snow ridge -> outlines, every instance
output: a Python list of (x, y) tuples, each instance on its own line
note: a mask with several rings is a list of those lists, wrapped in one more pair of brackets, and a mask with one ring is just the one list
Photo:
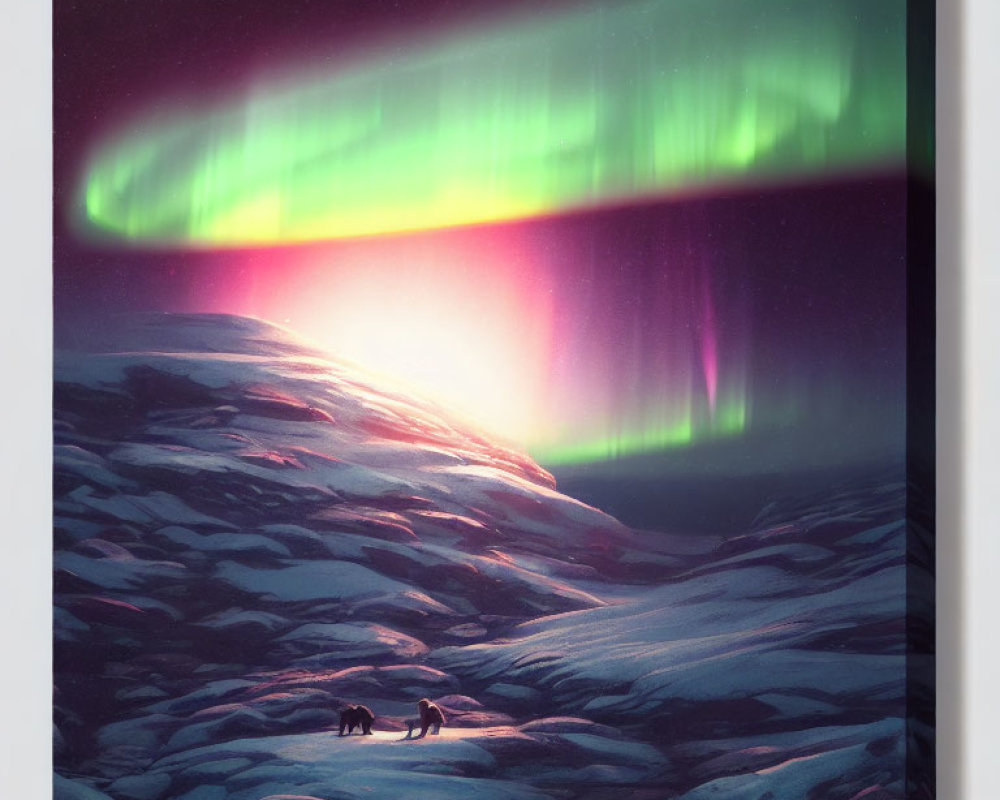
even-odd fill
[[(343, 798), (392, 796), (519, 798), (595, 797), (612, 787), (633, 797), (902, 797), (904, 727), (903, 486), (890, 483), (857, 486), (810, 506), (769, 507), (755, 530), (701, 542), (640, 533), (557, 491), (550, 475), (529, 458), (468, 429), (437, 407), (402, 396), (261, 321), (218, 315), (146, 315), (114, 321), (74, 352), (57, 353), (55, 399), (55, 746), (57, 798)], [(440, 736), (406, 742), (404, 725), (422, 696), (436, 700), (449, 720)], [(347, 702), (366, 704), (376, 712), (375, 737), (337, 737), (339, 710)]]

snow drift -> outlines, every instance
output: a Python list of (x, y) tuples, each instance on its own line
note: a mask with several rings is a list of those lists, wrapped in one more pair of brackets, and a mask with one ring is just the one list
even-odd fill
[[(803, 502), (771, 505), (751, 531), (725, 531), (697, 542), (635, 531), (556, 490), (551, 476), (531, 459), (466, 428), (435, 407), (378, 385), (348, 365), (335, 363), (264, 322), (218, 315), (147, 315), (111, 324), (77, 350), (55, 356), (55, 797), (211, 800), (293, 796), (325, 798), (384, 797), (595, 798), (612, 789), (632, 797), (867, 798), (904, 796), (905, 686), (903, 486), (892, 474)], [(404, 742), (405, 722), (422, 696), (436, 700), (450, 721), (440, 737)], [(364, 703), (376, 712), (375, 737), (336, 737), (339, 709), (348, 702)]]

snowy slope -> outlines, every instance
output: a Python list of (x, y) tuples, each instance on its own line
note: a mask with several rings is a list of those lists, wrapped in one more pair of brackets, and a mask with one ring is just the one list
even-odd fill
[[(770, 508), (753, 532), (698, 543), (640, 533), (557, 491), (550, 476), (527, 457), (466, 428), (441, 410), (377, 385), (354, 368), (329, 361), (278, 328), (253, 320), (216, 315), (147, 315), (111, 323), (78, 351), (56, 353), (54, 586), (56, 797), (136, 798), (389, 797), (403, 786), (408, 797), (599, 797), (606, 788), (635, 797), (901, 797), (904, 700), (902, 487), (881, 482), (803, 505)], [(434, 698), (450, 720), (440, 738), (400, 741), (420, 697)], [(347, 702), (364, 702), (376, 713), (376, 737), (337, 739), (338, 710)]]

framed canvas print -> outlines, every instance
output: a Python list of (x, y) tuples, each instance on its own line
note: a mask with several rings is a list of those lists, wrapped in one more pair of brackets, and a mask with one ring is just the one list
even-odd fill
[(308, 1), (304, 0), (54, 0), (54, 795), (67, 800), (341, 800), (359, 798), (881, 800), (934, 797), (934, 11), (932, 2), (845, 0)]

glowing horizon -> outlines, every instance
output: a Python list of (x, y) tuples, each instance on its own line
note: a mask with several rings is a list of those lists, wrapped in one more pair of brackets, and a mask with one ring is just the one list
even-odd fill
[[(240, 89), (149, 101), (155, 112), (131, 114), (91, 149), (75, 200), (77, 232), (95, 237), (113, 258), (178, 259), (155, 285), (167, 294), (176, 286), (187, 309), (246, 313), (280, 322), (371, 373), (387, 376), (549, 465), (613, 459), (759, 431), (793, 408), (849, 408), (847, 359), (866, 364), (875, 356), (839, 343), (860, 297), (845, 297), (842, 275), (859, 273), (867, 285), (894, 280), (904, 245), (895, 239), (899, 197), (882, 189), (843, 192), (836, 182), (847, 175), (868, 182), (906, 173), (905, 0), (758, 0), (714, 4), (696, 0), (637, 0), (550, 9), (521, 18), (389, 42), (352, 41), (353, 53), (313, 43), (302, 63), (245, 76)], [(842, 304), (832, 317), (822, 307), (831, 298)], [(837, 354), (823, 365), (812, 354)]]
[[(521, 226), (443, 232), (278, 250), (232, 252), (232, 273), (211, 278), (215, 291), (193, 290), (184, 310), (244, 313), (277, 322), (309, 338), (332, 355), (437, 404), (501, 442), (522, 448), (548, 464), (583, 458), (608, 458), (741, 433), (751, 421), (747, 365), (751, 350), (742, 297), (721, 285), (707, 221), (702, 214), (681, 214), (659, 219), (647, 253), (625, 271), (592, 249), (586, 224), (577, 226), (578, 233)], [(656, 275), (655, 285), (644, 285), (645, 274)]]
[(94, 150), (82, 184), (79, 213), (85, 230), (126, 242), (173, 246), (228, 247), (348, 238), (520, 219), (725, 185), (763, 182), (901, 164), (905, 156), (905, 15), (874, 13), (858, 2), (753, 0), (719, 15), (692, 1), (646, 2), (594, 5), (456, 33), (436, 41), (410, 42), (402, 52), (374, 52), (326, 71), (312, 65), (255, 81), (251, 87), (199, 111), (183, 107), (132, 117)]
[(332, 270), (318, 255), (308, 267), (309, 287), (296, 300), (297, 313), (309, 330), (309, 336), (337, 355), (401, 386), (405, 386), (497, 436), (521, 445), (538, 437), (544, 415), (541, 404), (552, 345), (551, 295), (542, 278), (529, 278), (497, 257), (481, 257), (471, 270), (461, 255), (442, 248), (432, 257), (389, 247), (378, 258), (348, 259)]

